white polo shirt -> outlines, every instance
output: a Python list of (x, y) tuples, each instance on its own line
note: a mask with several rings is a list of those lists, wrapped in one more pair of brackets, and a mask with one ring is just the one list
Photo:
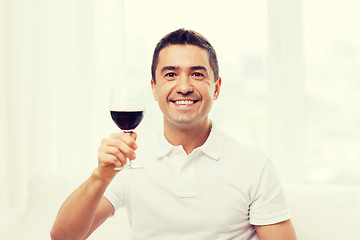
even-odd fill
[(181, 146), (174, 146), (167, 142), (162, 133), (150, 137), (138, 143), (137, 158), (132, 162), (142, 168), (122, 170), (114, 179), (105, 193), (105, 197), (113, 204), (115, 210), (126, 206), (130, 223), (132, 227), (134, 240), (172, 240), (247, 239), (258, 239), (253, 225), (266, 225), (281, 222), (290, 218), (282, 188), (270, 161), (264, 154), (259, 151), (237, 142), (213, 126), (212, 130), (205, 144), (187, 155)]

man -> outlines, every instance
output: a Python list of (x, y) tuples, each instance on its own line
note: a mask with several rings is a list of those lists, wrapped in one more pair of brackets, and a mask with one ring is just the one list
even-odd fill
[[(260, 152), (237, 142), (219, 130), (210, 120), (208, 116), (214, 100), (218, 98), (221, 85), (215, 51), (208, 41), (201, 35), (193, 31), (180, 29), (165, 36), (157, 45), (153, 56), (151, 85), (154, 97), (163, 113), (163, 132), (149, 137), (140, 142), (136, 142), (137, 134), (114, 134), (103, 140), (99, 148), (98, 165), (89, 179), (70, 195), (61, 208), (51, 232), (52, 239), (83, 239), (87, 237), (120, 207), (126, 207), (133, 230), (133, 239), (238, 239), (289, 240), (296, 239), (286, 206), (282, 190), (270, 161)], [(139, 168), (116, 171), (113, 169), (125, 165), (128, 158)]]

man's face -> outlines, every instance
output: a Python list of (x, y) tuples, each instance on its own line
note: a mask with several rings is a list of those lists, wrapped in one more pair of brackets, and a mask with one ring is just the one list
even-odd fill
[(220, 77), (215, 83), (214, 75), (209, 63), (209, 56), (207, 51), (194, 45), (171, 45), (161, 50), (159, 54), (158, 65), (155, 72), (156, 80), (156, 85), (152, 79), (152, 87), (154, 98), (158, 103), (160, 108), (164, 115), (164, 122), (183, 127), (200, 125), (208, 122), (208, 116), (214, 100), (218, 98), (221, 82)]

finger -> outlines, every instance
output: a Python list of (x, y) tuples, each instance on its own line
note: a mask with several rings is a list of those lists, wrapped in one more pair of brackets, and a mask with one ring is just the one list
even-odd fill
[(104, 149), (104, 153), (110, 155), (111, 155), (118, 159), (121, 163), (125, 165), (127, 160), (127, 156), (122, 151), (116, 147), (110, 146), (106, 146)]
[(126, 158), (124, 157), (120, 159), (116, 156), (112, 154), (111, 154), (104, 153), (99, 156), (99, 166), (102, 167), (107, 167), (111, 166), (112, 168), (115, 167), (121, 167), (125, 165), (126, 165)]
[(116, 158), (121, 162), (126, 162), (126, 156), (116, 147), (110, 146), (103, 143), (99, 148), (98, 153), (99, 159), (97, 160), (102, 161), (104, 158), (104, 160), (108, 160), (109, 157), (105, 155), (112, 155), (114, 159), (112, 159), (113, 161), (117, 159)]
[(134, 141), (136, 141), (137, 137), (137, 133), (136, 132), (132, 132), (130, 136), (132, 138), (133, 138)]
[(125, 142), (114, 138), (110, 138), (105, 141), (103, 145), (106, 146), (115, 148), (117, 149), (112, 149), (109, 153), (116, 155), (119, 153), (121, 153), (125, 155), (126, 157), (130, 158), (134, 158), (134, 151), (136, 148), (135, 149), (131, 147)]
[(120, 141), (126, 143), (127, 145), (135, 150), (137, 149), (137, 145), (135, 141), (136, 141), (137, 135), (137, 134), (133, 132), (131, 135), (130, 135), (126, 133), (118, 133), (112, 134), (108, 140), (110, 140), (111, 139)]

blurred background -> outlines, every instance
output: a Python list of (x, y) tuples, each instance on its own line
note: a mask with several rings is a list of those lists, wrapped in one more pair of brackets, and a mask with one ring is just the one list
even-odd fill
[(283, 182), (319, 184), (360, 185), (360, 47), (359, 16), (360, 2), (356, 0), (224, 0), (220, 1), (204, 0), (193, 1), (145, 0), (134, 1), (130, 0), (0, 0), (0, 212), (6, 209), (22, 207), (26, 204), (28, 183), (32, 176), (40, 174), (56, 174), (88, 176), (97, 165), (97, 149), (102, 138), (119, 131), (111, 119), (108, 107), (110, 87), (136, 83), (145, 87), (146, 109), (145, 117), (137, 131), (140, 137), (162, 128), (162, 115), (152, 97), (150, 87), (150, 68), (153, 49), (160, 38), (166, 34), (181, 27), (195, 30), (207, 37), (217, 51), (223, 83), (220, 98), (215, 103), (211, 116), (217, 126), (223, 129), (245, 144), (261, 149), (271, 157)]

